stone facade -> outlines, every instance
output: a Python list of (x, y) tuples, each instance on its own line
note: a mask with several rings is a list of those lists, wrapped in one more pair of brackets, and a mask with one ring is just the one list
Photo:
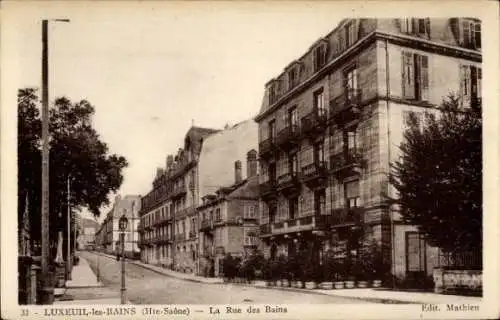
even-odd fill
[(139, 241), (139, 222), (138, 213), (141, 209), (140, 195), (127, 195), (122, 197), (118, 194), (115, 198), (112, 209), (107, 213), (105, 218), (95, 236), (96, 244), (105, 251), (112, 254), (118, 253), (120, 249), (119, 245), (120, 239), (120, 233), (118, 221), (123, 214), (128, 218), (128, 226), (125, 232), (125, 251), (129, 256), (139, 252), (138, 239)]
[(438, 112), (436, 108), (449, 93), (457, 94), (465, 108), (475, 99), (481, 99), (481, 43), (479, 21), (472, 19), (345, 19), (330, 33), (313, 44), (308, 52), (285, 68), (284, 72), (267, 83), (261, 110), (255, 119), (259, 126), (259, 152), (262, 174), (260, 179), (261, 211), (261, 237), (265, 245), (265, 255), (293, 254), (299, 246), (309, 247), (312, 258), (319, 262), (323, 251), (328, 248), (334, 249), (340, 257), (357, 254), (360, 241), (375, 239), (382, 246), (392, 274), (399, 278), (429, 277), (437, 263), (438, 249), (430, 247), (420, 236), (414, 226), (405, 225), (397, 213), (397, 208), (386, 206), (387, 196), (398, 196), (388, 182), (389, 164), (399, 158), (399, 148), (406, 125), (405, 120), (410, 111), (418, 113)]
[(201, 268), (201, 274), (205, 276), (223, 276), (222, 261), (226, 254), (230, 254), (234, 257), (244, 258), (259, 248), (258, 229), (258, 203), (257, 151), (251, 150), (247, 155), (247, 176), (243, 180), (241, 161), (235, 162), (235, 180), (233, 184), (219, 189), (212, 194), (205, 195), (200, 206), (198, 206), (198, 212), (200, 224), (200, 245), (202, 249), (200, 260)]

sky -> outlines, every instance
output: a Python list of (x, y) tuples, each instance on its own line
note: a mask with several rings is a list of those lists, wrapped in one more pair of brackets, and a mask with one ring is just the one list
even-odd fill
[(119, 190), (119, 194), (145, 194), (149, 191), (157, 167), (165, 165), (166, 154), (175, 152), (182, 144), (184, 135), (193, 123), (197, 126), (219, 128), (254, 117), (260, 109), (265, 83), (280, 73), (291, 61), (300, 57), (318, 39), (333, 29), (342, 17), (333, 10), (324, 10), (324, 6), (303, 5), (288, 7), (276, 5), (264, 7), (196, 4), (175, 6), (155, 3), (136, 4), (129, 6), (106, 5), (48, 11), (49, 15), (35, 8), (23, 13), (23, 19), (16, 22), (15, 49), (19, 71), (19, 87), (41, 87), (41, 18), (69, 18), (71, 23), (49, 22), (49, 100), (64, 95), (74, 101), (87, 98), (95, 107), (94, 126), (103, 141), (108, 144), (110, 153), (124, 155), (130, 164), (124, 171), (124, 182)]
[[(110, 153), (122, 154), (130, 164), (124, 171), (124, 182), (118, 192), (122, 195), (133, 194), (145, 195), (149, 191), (157, 167), (164, 167), (167, 154), (174, 153), (182, 146), (184, 135), (192, 124), (203, 127), (221, 128), (254, 117), (259, 111), (262, 101), (265, 83), (282, 72), (289, 63), (303, 55), (314, 42), (334, 29), (341, 19), (358, 14), (400, 16), (422, 13), (422, 8), (408, 6), (397, 11), (394, 4), (389, 11), (381, 6), (369, 8), (369, 2), (338, 1), (280, 2), (182, 2), (168, 3), (157, 1), (122, 1), (74, 2), (27, 3), (3, 1), (3, 42), (9, 45), (4, 47), (2, 68), (7, 64), (9, 88), (41, 87), (41, 20), (51, 18), (68, 18), (70, 23), (51, 22), (49, 26), (50, 100), (63, 95), (74, 101), (87, 98), (95, 107), (94, 126), (103, 141), (108, 144)], [(103, 207), (101, 220), (108, 209)]]

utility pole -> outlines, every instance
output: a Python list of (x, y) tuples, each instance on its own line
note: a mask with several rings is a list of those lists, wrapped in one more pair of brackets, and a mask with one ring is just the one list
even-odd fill
[(72, 175), (68, 174), (67, 181), (67, 260), (66, 264), (67, 274), (67, 279), (70, 280), (72, 279), (71, 274), (71, 265), (72, 267), (71, 258), (71, 208), (70, 204), (71, 186), (71, 176)]
[[(42, 188), (41, 211), (41, 274), (42, 286), (40, 290), (41, 304), (52, 304), (54, 297), (54, 290), (50, 279), (49, 268), (50, 249), (49, 224), (49, 160), (49, 109), (48, 102), (49, 96), (48, 91), (49, 82), (48, 67), (48, 20), (42, 20)], [(54, 21), (70, 22), (66, 19), (58, 19)]]

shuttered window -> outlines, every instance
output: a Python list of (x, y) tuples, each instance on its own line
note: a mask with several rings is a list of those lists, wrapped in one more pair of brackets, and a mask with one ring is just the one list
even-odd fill
[(481, 49), (481, 26), (480, 22), (473, 21), (469, 20), (462, 20), (462, 41), (463, 45), (467, 48), (474, 49)]
[(482, 95), (481, 91), (482, 85), (482, 69), (474, 66), (466, 65), (462, 65), (460, 68), (460, 91), (461, 101), (462, 107), (468, 107), (471, 103), (476, 102), (481, 99)]
[(344, 188), (346, 203), (349, 208), (352, 208), (360, 206), (359, 201), (360, 194), (359, 185), (359, 180), (355, 180), (348, 182), (344, 183)]
[(428, 57), (424, 55), (421, 55), (409, 52), (402, 52), (402, 86), (403, 98), (408, 99), (426, 101), (429, 99), (429, 66)]

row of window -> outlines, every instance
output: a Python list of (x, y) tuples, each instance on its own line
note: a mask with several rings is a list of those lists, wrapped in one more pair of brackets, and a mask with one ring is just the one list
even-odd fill
[[(268, 207), (268, 214), (269, 224), (280, 220), (289, 220), (297, 218), (299, 215), (299, 196), (287, 198), (286, 207), (280, 207), (276, 204), (273, 204)], [(360, 195), (359, 180), (354, 180), (350, 181), (343, 182), (343, 194), (345, 206), (347, 208), (356, 208), (361, 206)], [(322, 215), (326, 214), (326, 193), (324, 189), (314, 192), (313, 202), (315, 215)], [(276, 219), (280, 217), (282, 219)]]

